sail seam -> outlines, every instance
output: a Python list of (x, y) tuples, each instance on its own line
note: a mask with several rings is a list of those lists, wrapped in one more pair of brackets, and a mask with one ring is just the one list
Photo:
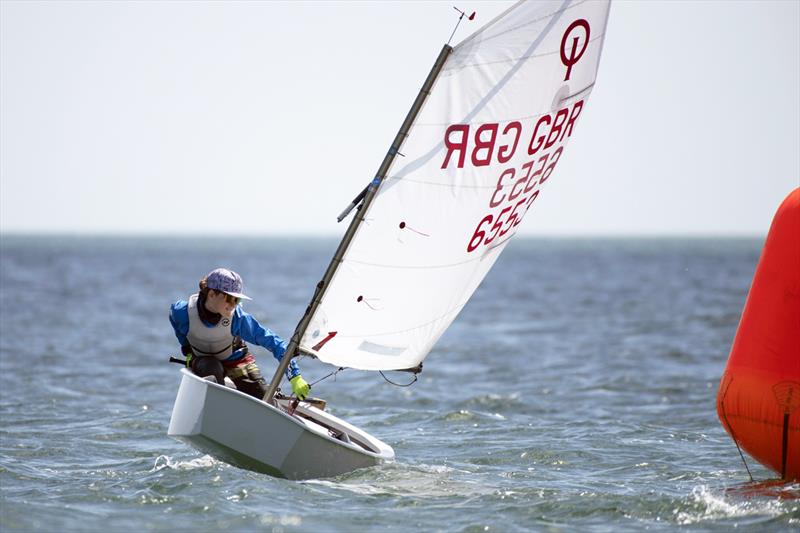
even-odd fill
[(476, 258), (454, 263), (438, 265), (423, 265), (419, 266), (411, 265), (400, 265), (375, 263), (350, 259), (345, 259), (344, 262), (380, 268), (407, 269), (407, 270), (424, 269), (440, 269), (456, 267), (478, 261), (483, 261), (488, 253), (493, 251), (506, 243), (515, 236), (518, 231), (514, 232), (495, 244), (489, 247), (481, 256)]
[[(498, 124), (507, 122), (518, 121), (522, 121), (534, 118), (538, 118), (552, 114), (548, 110), (547, 112), (539, 113), (517, 117), (499, 119), (496, 121)], [(433, 127), (442, 126), (448, 126), (452, 124), (452, 122), (445, 122), (437, 123), (429, 122), (427, 123), (419, 123), (415, 126), (429, 126)], [(474, 123), (470, 122), (460, 122), (457, 124), (482, 124), (482, 122), (478, 122)], [(592, 84), (587, 88), (591, 88), (594, 84)], [(568, 98), (575, 95), (571, 95), (566, 98)], [(586, 91), (585, 90), (579, 92)]]
[(407, 266), (373, 263), (364, 261), (352, 260), (346, 260), (346, 262), (367, 266), (383, 268), (410, 269), (438, 269), (449, 268), (459, 266), (480, 260), (480, 256), (476, 258), (467, 260), (462, 262), (440, 265)]
[[(522, 121), (534, 118), (538, 118), (552, 114), (548, 111), (542, 113), (534, 114), (518, 117), (499, 119), (496, 121), (498, 124), (515, 121)], [(438, 123), (429, 122), (425, 123), (418, 123), (414, 126), (438, 127), (451, 125), (453, 122), (444, 122)], [(562, 99), (561, 102), (574, 97), (593, 88), (594, 82), (580, 91), (567, 96)], [(481, 124), (484, 122), (458, 122), (458, 124), (465, 125)]]
[[(556, 51), (525, 55), (517, 57), (504, 59), (493, 61), (489, 61), (482, 63), (472, 63), (455, 66), (441, 74), (443, 78), (459, 72), (468, 68), (470, 68), (514, 62), (522, 59), (539, 58), (560, 54), (560, 50), (556, 50)], [(603, 34), (589, 40), (590, 43), (599, 40), (603, 40), (605, 35)]]
[(400, 265), (373, 263), (364, 261), (352, 260), (346, 260), (346, 262), (365, 266), (380, 268), (407, 270), (418, 270), (423, 269), (427, 270), (436, 269), (443, 269), (456, 267), (475, 262), (479, 262), (484, 260), (486, 254), (507, 243), (510, 239), (516, 235), (516, 232), (500, 241), (495, 245), (489, 247), (483, 255), (478, 257), (461, 262), (439, 265), (424, 265), (420, 266), (410, 265)]
[[(468, 300), (427, 322), (406, 329), (368, 334), (361, 334), (345, 335), (343, 334), (337, 335), (337, 338), (369, 338), (378, 337), (386, 335), (390, 335), (412, 331), (428, 326), (455, 312), (459, 311), (470, 301)], [(331, 354), (327, 354), (322, 357), (331, 358)]]
[(497, 188), (496, 185), (463, 185), (452, 183), (441, 183), (424, 181), (406, 178), (407, 177), (393, 176), (388, 176), (384, 179), (389, 179), (411, 183), (415, 183), (419, 184), (464, 189), (472, 189), (485, 190), (483, 189), (493, 190)]

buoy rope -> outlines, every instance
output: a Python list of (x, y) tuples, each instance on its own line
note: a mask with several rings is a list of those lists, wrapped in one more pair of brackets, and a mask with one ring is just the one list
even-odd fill
[(729, 421), (725, 410), (724, 401), (731, 383), (732, 383), (733, 379), (731, 378), (726, 388), (720, 401), (720, 405), (725, 423), (729, 432), (730, 432), (732, 439), (733, 439), (737, 449), (748, 474), (751, 484), (754, 480), (737, 440), (735, 434)]
[(753, 477), (746, 462), (745, 458), (732, 429), (727, 419), (724, 408), (724, 403), (722, 406), (723, 413), (723, 417), (724, 416), (730, 432), (740, 456), (748, 474), (751, 483), (754, 482)]

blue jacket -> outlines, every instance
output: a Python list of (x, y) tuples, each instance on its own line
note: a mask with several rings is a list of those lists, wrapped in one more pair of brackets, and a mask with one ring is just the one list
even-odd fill
[[(260, 325), (254, 317), (243, 310), (240, 306), (236, 306), (231, 321), (231, 334), (242, 338), (246, 342), (260, 346), (270, 351), (277, 360), (281, 361), (286, 350), (288, 344), (272, 331)], [(188, 302), (181, 300), (171, 305), (169, 317), (176, 336), (182, 347), (188, 345), (187, 335), (189, 328)], [(290, 379), (300, 374), (300, 370), (296, 362), (292, 361), (287, 368), (286, 376)], [(225, 361), (232, 361), (242, 358), (244, 354), (240, 351), (236, 351)], [(210, 323), (208, 327), (214, 327)]]

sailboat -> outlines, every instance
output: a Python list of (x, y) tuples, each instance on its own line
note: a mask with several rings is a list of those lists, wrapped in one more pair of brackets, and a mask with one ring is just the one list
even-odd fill
[(290, 479), (327, 478), (394, 458), (391, 446), (319, 408), (276, 395), (290, 358), (305, 354), (333, 366), (370, 371), (405, 370), (418, 373), (426, 356), (468, 301), (550, 182), (595, 84), (610, 7), (608, 0), (519, 1), (455, 47), (445, 44), (373, 179), (340, 216), (340, 222), (355, 208), (355, 213), (293, 336), (262, 401), (184, 370), (167, 434), (234, 465)]

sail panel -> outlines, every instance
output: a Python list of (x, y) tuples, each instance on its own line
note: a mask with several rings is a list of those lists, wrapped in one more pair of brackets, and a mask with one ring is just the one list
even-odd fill
[(358, 215), (364, 217), (302, 338), (300, 347), (330, 364), (368, 370), (406, 369), (418, 366), (467, 302), (528, 213), (535, 211), (535, 205), (552, 179), (586, 104), (597, 73), (609, 6), (604, 1), (521, 2), (462, 42), (452, 52), (406, 140), (367, 211)]

